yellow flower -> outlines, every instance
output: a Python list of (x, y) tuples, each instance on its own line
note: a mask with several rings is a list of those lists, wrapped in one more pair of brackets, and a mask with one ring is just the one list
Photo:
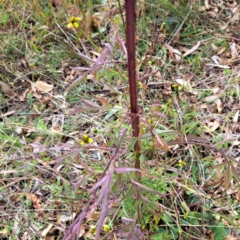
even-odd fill
[(186, 165), (186, 163), (184, 161), (180, 160), (179, 159), (177, 166), (178, 166), (182, 167)]
[(175, 83), (171, 85), (172, 89), (176, 91), (181, 91), (183, 88), (183, 86), (178, 84), (175, 84)]
[(178, 233), (181, 235), (183, 231), (181, 228), (178, 228)]
[(91, 139), (87, 134), (84, 134), (82, 137), (81, 142), (80, 140), (80, 145), (89, 144), (87, 143), (92, 143), (93, 141), (92, 137)]
[(75, 28), (78, 28), (79, 26), (78, 20), (79, 21), (83, 20), (79, 17), (72, 16), (71, 18), (70, 16), (69, 23), (67, 26), (69, 28), (73, 28), (71, 27)]
[(93, 225), (91, 226), (89, 231), (93, 234), (95, 235), (96, 233), (96, 226)]
[(108, 225), (103, 225), (103, 230), (106, 234), (107, 233), (110, 231), (110, 226)]

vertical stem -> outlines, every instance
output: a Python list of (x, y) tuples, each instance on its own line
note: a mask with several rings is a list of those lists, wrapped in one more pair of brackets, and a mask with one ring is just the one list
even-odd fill
[(134, 146), (135, 166), (136, 168), (140, 169), (140, 165), (139, 154), (140, 148), (138, 139), (139, 135), (139, 125), (138, 102), (137, 103), (138, 96), (138, 90), (136, 76), (136, 61), (135, 52), (136, 48), (135, 44), (136, 24), (136, 16), (135, 12), (136, 6), (136, 0), (126, 0), (125, 2), (126, 14), (126, 35), (127, 41), (126, 41), (128, 56), (128, 65), (129, 81), (130, 97), (131, 111), (131, 115), (133, 119), (132, 124), (133, 133), (133, 137), (137, 138), (137, 140)]

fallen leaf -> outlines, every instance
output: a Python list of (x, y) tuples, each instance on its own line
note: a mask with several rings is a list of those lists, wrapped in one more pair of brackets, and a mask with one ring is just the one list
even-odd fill
[(234, 42), (230, 45), (231, 53), (231, 54), (233, 58), (237, 58), (239, 55), (238, 48), (235, 42)]
[(219, 129), (217, 128), (221, 125), (220, 124), (218, 121), (213, 121), (215, 122), (211, 123), (212, 127), (211, 127), (210, 131), (213, 132), (217, 129)]
[(53, 85), (51, 84), (46, 83), (42, 81), (39, 80), (33, 84), (35, 88), (36, 87), (39, 91), (45, 92), (49, 92), (53, 90)]
[(201, 43), (201, 41), (198, 41), (196, 45), (191, 48), (191, 49), (186, 52), (184, 52), (186, 53), (182, 55), (185, 57), (189, 55), (195, 51), (196, 50), (197, 50)]
[(217, 107), (218, 113), (221, 113), (223, 108), (222, 105), (222, 103), (220, 99), (217, 99), (215, 103), (216, 103)]
[(230, 69), (230, 67), (226, 65), (222, 65), (212, 64), (205, 64), (208, 66), (217, 67), (223, 69)]
[(46, 237), (46, 236), (50, 230), (53, 226), (54, 225), (50, 224), (47, 226), (48, 227), (44, 229), (41, 234), (42, 237)]
[(154, 146), (157, 148), (161, 147), (166, 151), (170, 151), (170, 149), (166, 142), (161, 138), (160, 138), (158, 134), (154, 131), (153, 134), (154, 132), (155, 137), (155, 141)]
[(208, 10), (210, 9), (209, 0), (205, 0), (204, 3), (206, 7), (207, 11)]
[(85, 233), (84, 236), (85, 238), (90, 239), (95, 239), (95, 236), (91, 233), (89, 231)]
[(108, 106), (110, 105), (106, 98), (105, 98), (101, 96), (99, 97), (98, 98), (98, 99), (101, 103), (102, 105), (107, 107)]
[(230, 184), (231, 180), (230, 168), (228, 165), (224, 174), (224, 188), (225, 190), (229, 189)]
[(235, 128), (238, 122), (239, 116), (239, 109), (235, 114), (232, 121), (233, 123), (233, 128)]
[(53, 8), (55, 8), (55, 10), (58, 10), (61, 6), (63, 1), (61, 0), (50, 0), (50, 2)]
[(5, 228), (4, 227), (1, 231), (0, 229), (0, 234), (3, 235), (8, 235), (10, 232), (8, 227), (6, 225)]
[(53, 235), (49, 236), (47, 236), (46, 235), (45, 240), (54, 240), (55, 238), (55, 236)]
[(178, 63), (182, 62), (181, 61), (181, 52), (179, 50), (175, 49), (169, 45), (167, 43), (166, 46), (169, 52), (170, 56), (173, 61), (173, 62)]
[(13, 97), (17, 95), (7, 84), (1, 81), (0, 82), (1, 92), (8, 96), (9, 97)]
[(28, 193), (27, 195), (28, 199), (32, 201), (33, 205), (34, 208), (42, 211), (42, 208), (39, 197), (35, 194)]
[(26, 99), (28, 94), (30, 90), (28, 89), (26, 89), (20, 96), (19, 100), (21, 101), (25, 101), (25, 99)]
[(209, 101), (213, 101), (219, 98), (219, 96), (217, 95), (214, 95), (206, 97), (203, 99), (203, 101), (208, 102)]

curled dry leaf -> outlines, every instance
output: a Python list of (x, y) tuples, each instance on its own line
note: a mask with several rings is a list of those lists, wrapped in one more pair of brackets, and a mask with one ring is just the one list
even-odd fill
[(169, 52), (170, 56), (173, 61), (173, 62), (178, 63), (182, 62), (181, 61), (181, 52), (179, 50), (175, 49), (169, 45), (167, 43), (166, 46)]
[(182, 55), (185, 57), (189, 55), (195, 51), (197, 50), (201, 43), (201, 41), (198, 41), (197, 44), (190, 49), (186, 52), (184, 52), (186, 53)]
[(5, 83), (1, 81), (0, 82), (0, 89), (2, 93), (3, 93), (7, 96), (11, 98), (11, 97), (15, 97), (17, 94)]
[(28, 94), (30, 90), (28, 89), (26, 89), (20, 96), (19, 100), (21, 101), (25, 101), (25, 99), (26, 99)]
[(155, 134), (155, 139), (154, 144), (155, 148), (157, 148), (161, 147), (166, 151), (170, 151), (170, 149), (166, 142), (154, 131), (153, 132), (154, 136)]

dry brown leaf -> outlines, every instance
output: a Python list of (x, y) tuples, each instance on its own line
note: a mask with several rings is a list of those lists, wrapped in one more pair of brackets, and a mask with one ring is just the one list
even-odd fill
[(42, 95), (37, 93), (38, 92), (34, 92), (31, 94), (35, 97), (40, 100), (42, 97)]
[(216, 99), (216, 101), (215, 102), (217, 107), (218, 113), (221, 113), (223, 108), (222, 105), (222, 103), (220, 99)]
[(240, 176), (236, 168), (232, 165), (231, 164), (231, 168), (232, 174), (238, 183), (240, 183)]
[(106, 98), (105, 98), (101, 96), (102, 97), (98, 97), (98, 99), (101, 103), (102, 105), (107, 107), (108, 106), (110, 105)]
[(45, 240), (54, 240), (55, 238), (55, 236), (53, 235), (49, 236), (47, 236), (46, 235)]
[(233, 128), (235, 128), (238, 122), (239, 116), (239, 109), (235, 114), (232, 121), (233, 123)]
[(95, 239), (95, 237), (92, 233), (88, 231), (88, 233), (87, 231), (84, 235), (85, 238), (90, 239)]
[(87, 221), (85, 222), (93, 221), (97, 221), (99, 218), (100, 214), (101, 213), (96, 211), (89, 217), (87, 217)]
[(236, 43), (234, 42), (232, 42), (230, 46), (232, 58), (237, 58), (239, 56), (238, 47)]
[(63, 213), (60, 217), (60, 222), (62, 223), (66, 223), (68, 221), (73, 221), (75, 219), (76, 215), (76, 213), (72, 213), (69, 217), (69, 215), (64, 215)]
[(174, 45), (179, 41), (181, 33), (180, 35), (180, 32), (182, 31), (178, 31), (178, 32), (174, 38), (173, 37), (172, 44)]
[(39, 80), (33, 84), (39, 91), (45, 92), (49, 92), (53, 90), (53, 85), (51, 84), (49, 84), (40, 80)]
[(84, 224), (80, 226), (79, 238), (80, 238), (85, 234), (86, 230), (86, 226)]
[(6, 227), (4, 227), (1, 231), (0, 229), (0, 234), (3, 235), (8, 235), (10, 233), (9, 228), (7, 225)]
[(166, 142), (161, 138), (159, 136), (156, 132), (152, 132), (155, 134), (155, 141), (154, 146), (157, 148), (161, 147), (166, 151), (170, 151), (170, 149)]
[(162, 80), (162, 76), (160, 71), (158, 71), (155, 76), (158, 81), (161, 81)]
[(28, 193), (27, 195), (28, 199), (32, 201), (33, 205), (34, 208), (37, 209), (41, 209), (42, 208), (41, 205), (39, 197), (37, 195)]
[(211, 124), (212, 126), (210, 130), (212, 132), (213, 132), (217, 129), (218, 129), (220, 125), (219, 121), (216, 121), (216, 120)]
[(206, 97), (203, 99), (204, 102), (213, 101), (219, 98), (219, 96), (217, 95), (214, 95)]
[(227, 235), (229, 236), (225, 237), (225, 240), (238, 240), (240, 239), (236, 236), (232, 235)]
[(205, 0), (204, 3), (206, 7), (207, 11), (208, 10), (210, 9), (209, 0)]
[(1, 81), (0, 82), (0, 86), (1, 92), (5, 94), (7, 96), (11, 98), (11, 97), (15, 97), (17, 94), (5, 83)]
[(239, 16), (240, 8), (238, 4), (232, 11), (233, 15), (234, 16), (230, 19), (230, 23), (233, 25), (239, 22)]
[(211, 90), (213, 93), (214, 94), (215, 94), (219, 93), (220, 89), (219, 87), (214, 87), (216, 88), (212, 88)]
[(54, 6), (55, 10), (58, 10), (59, 7), (61, 7), (63, 1), (61, 0), (50, 0), (50, 2), (53, 8)]
[(179, 50), (175, 49), (169, 45), (167, 43), (166, 46), (169, 52), (170, 56), (173, 61), (173, 62), (178, 63), (182, 62), (181, 61), (181, 52)]
[(30, 90), (28, 89), (27, 89), (20, 95), (19, 100), (21, 101), (25, 101), (25, 99), (26, 99), (28, 94)]
[(224, 189), (227, 190), (229, 188), (231, 180), (230, 172), (230, 168), (228, 165), (227, 168), (224, 174)]
[(54, 225), (50, 224), (47, 226), (48, 227), (44, 229), (41, 234), (41, 237), (46, 237), (46, 236), (53, 226)]

